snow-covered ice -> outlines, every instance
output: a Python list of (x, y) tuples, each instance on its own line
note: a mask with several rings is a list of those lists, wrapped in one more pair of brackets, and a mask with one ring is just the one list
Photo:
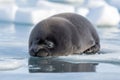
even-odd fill
[(22, 61), (24, 60), (11, 59), (7, 58), (0, 58), (0, 71), (4, 71), (13, 70), (20, 68), (24, 65), (26, 64)]
[(107, 26), (105, 25), (110, 26), (115, 26), (119, 24), (120, 20), (119, 16), (119, 12), (117, 8), (108, 4), (103, 0), (97, 0), (99, 1), (95, 0), (89, 0), (87, 5), (86, 6), (90, 9), (88, 14), (87, 17), (93, 24), (101, 26)]
[(119, 53), (117, 54), (113, 54), (109, 53), (111, 54), (102, 54), (88, 55), (76, 55), (72, 56), (74, 55), (68, 56), (67, 57), (65, 56), (59, 57), (60, 60), (68, 62), (75, 63), (87, 62), (88, 64), (88, 62), (92, 63), (96, 63), (94, 62), (99, 63), (99, 62), (102, 63), (114, 63), (112, 64), (117, 63), (119, 66), (120, 64), (120, 54)]
[[(31, 8), (25, 9), (24, 8), (22, 9), (17, 10), (15, 17), (15, 23), (28, 24), (35, 24), (40, 21), (48, 17), (53, 14), (53, 12), (48, 10), (44, 10), (34, 9), (29, 9)], [(49, 16), (48, 14), (49, 12)]]
[(106, 0), (109, 4), (117, 8), (117, 10), (118, 8), (120, 12), (120, 0)]

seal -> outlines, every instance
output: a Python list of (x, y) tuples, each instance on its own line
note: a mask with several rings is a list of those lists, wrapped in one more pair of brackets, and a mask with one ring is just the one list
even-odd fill
[(87, 19), (82, 16), (75, 13), (60, 13), (62, 14), (57, 14), (48, 18), (45, 19), (41, 21), (37, 24), (35, 26), (32, 30), (29, 39), (29, 52), (31, 56), (43, 57), (50, 56), (65, 56), (74, 54), (79, 53), (77, 54), (84, 53), (90, 54), (98, 52), (100, 49), (100, 42), (99, 37), (96, 30), (92, 24)]

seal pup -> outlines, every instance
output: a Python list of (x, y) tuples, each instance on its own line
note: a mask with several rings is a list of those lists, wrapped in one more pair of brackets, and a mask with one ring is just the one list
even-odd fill
[(31, 32), (29, 39), (29, 52), (31, 56), (43, 57), (48, 56), (64, 56), (79, 53), (86, 53), (88, 54), (95, 53), (100, 50), (100, 42), (99, 37), (97, 33), (97, 32), (94, 27), (87, 19), (82, 16), (75, 13), (60, 13), (62, 14), (57, 14), (48, 18), (45, 19), (41, 21), (37, 24), (35, 26)]

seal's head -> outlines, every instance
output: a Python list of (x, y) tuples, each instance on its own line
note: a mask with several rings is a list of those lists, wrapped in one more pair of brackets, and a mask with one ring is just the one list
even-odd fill
[[(71, 54), (74, 52), (72, 52), (74, 47), (73, 46), (72, 42), (72, 38), (71, 36), (73, 35), (71, 30), (74, 30), (74, 27), (73, 29), (69, 28), (74, 26), (69, 22), (69, 21), (62, 18), (56, 17), (52, 17), (47, 19), (46, 19), (38, 23), (33, 29), (30, 36), (29, 41), (29, 52), (31, 56), (36, 56), (40, 57), (47, 56), (58, 56)], [(78, 44), (76, 40), (74, 40), (76, 44)], [(77, 31), (73, 31), (75, 35), (75, 33)]]

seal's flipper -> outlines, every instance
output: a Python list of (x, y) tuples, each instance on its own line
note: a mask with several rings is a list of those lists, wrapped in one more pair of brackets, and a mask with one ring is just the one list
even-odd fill
[(95, 44), (95, 45), (88, 49), (83, 52), (83, 53), (88, 54), (94, 54), (99, 51), (100, 47), (100, 45), (99, 44)]

